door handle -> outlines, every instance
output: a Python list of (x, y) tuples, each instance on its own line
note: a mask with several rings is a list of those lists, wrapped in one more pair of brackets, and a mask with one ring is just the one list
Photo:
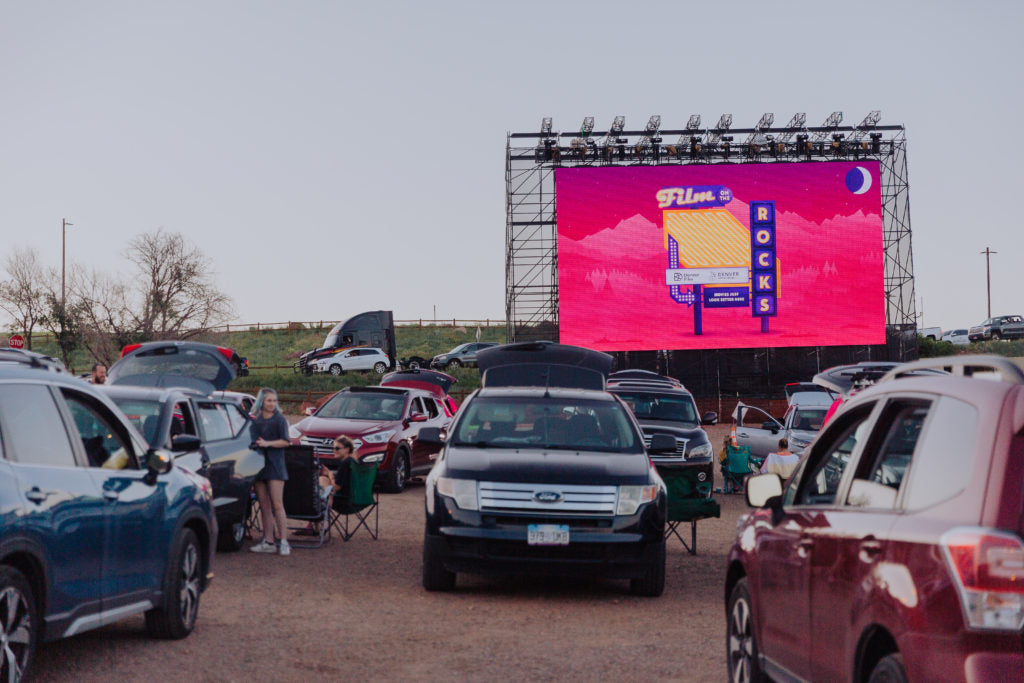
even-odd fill
[(108, 489), (103, 490), (103, 498), (108, 501), (114, 501), (119, 499), (119, 492)]
[(805, 535), (798, 540), (797, 545), (796, 554), (802, 558), (806, 558), (810, 553), (813, 547), (814, 543), (810, 537)]
[(50, 492), (43, 491), (37, 487), (34, 487), (26, 492), (25, 495), (27, 499), (35, 503), (40, 504), (50, 495)]

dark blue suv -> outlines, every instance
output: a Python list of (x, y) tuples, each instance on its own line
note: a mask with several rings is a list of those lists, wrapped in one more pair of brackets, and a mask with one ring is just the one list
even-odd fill
[(0, 678), (19, 681), (29, 669), (37, 643), (72, 635), (144, 612), (148, 633), (157, 639), (186, 637), (195, 625), (200, 595), (210, 581), (211, 550), (216, 544), (217, 528), (208, 480), (174, 464), (170, 452), (150, 448), (110, 400), (87, 383), (67, 373), (59, 362), (30, 352), (0, 350), (0, 650)]

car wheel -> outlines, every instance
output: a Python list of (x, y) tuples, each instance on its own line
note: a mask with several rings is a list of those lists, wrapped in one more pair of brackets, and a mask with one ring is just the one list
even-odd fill
[(993, 340), (1001, 340), (1002, 336), (1001, 332), (997, 331), (993, 331), (991, 336)]
[(645, 572), (644, 576), (631, 580), (630, 585), (631, 593), (638, 596), (655, 597), (661, 596), (664, 590), (665, 578), (666, 548), (665, 540), (661, 540), (657, 546), (654, 559)]
[(329, 368), (330, 374), (334, 376), (339, 376), (345, 373), (343, 369), (341, 365), (337, 364), (332, 364)]
[(460, 368), (462, 364), (458, 359), (453, 359), (447, 362), (447, 368), (450, 370), (454, 370)]
[(422, 584), (425, 590), (433, 592), (439, 591), (444, 592), (454, 590), (456, 583), (456, 573), (446, 569), (425, 536), (423, 550)]
[(407, 367), (410, 369), (420, 369), (421, 365), (419, 361), (415, 360), (413, 360), (408, 362)]
[(3, 659), (0, 669), (3, 680), (19, 681), (24, 679), (33, 660), (39, 632), (36, 606), (31, 587), (26, 578), (13, 567), (0, 567), (0, 636), (3, 646), (0, 655)]
[(408, 473), (408, 457), (404, 449), (401, 449), (396, 452), (392, 468), (385, 482), (384, 489), (389, 493), (401, 493), (404, 489), (407, 481)]
[(768, 680), (760, 668), (749, 592), (747, 579), (744, 577), (738, 581), (730, 594), (727, 619), (727, 663), (729, 680), (737, 683), (762, 682)]
[(248, 529), (247, 529), (250, 514), (248, 508), (240, 518), (221, 527), (220, 534), (218, 535), (217, 550), (223, 552), (237, 552), (242, 548)]
[(903, 663), (902, 655), (895, 653), (882, 658), (876, 665), (872, 671), (869, 679), (869, 683), (906, 683), (907, 678)]
[(184, 529), (176, 538), (164, 583), (164, 604), (160, 607), (149, 610), (145, 615), (147, 630), (151, 637), (162, 639), (180, 639), (186, 637), (193, 630), (198, 612), (202, 579), (202, 564), (200, 546), (195, 533), (190, 529)]
[(378, 374), (384, 374), (387, 369), (387, 365), (382, 362), (377, 362), (374, 366), (374, 371)]

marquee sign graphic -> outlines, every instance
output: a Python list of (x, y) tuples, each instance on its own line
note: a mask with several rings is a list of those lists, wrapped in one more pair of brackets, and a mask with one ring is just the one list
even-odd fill
[(664, 244), (668, 254), (668, 267), (665, 271), (665, 282), (674, 301), (694, 309), (694, 334), (703, 335), (703, 309), (751, 307), (753, 316), (761, 318), (761, 333), (769, 332), (768, 318), (777, 315), (778, 269), (776, 252), (775, 209), (773, 200), (750, 202), (751, 219), (749, 231), (723, 206), (732, 200), (732, 192), (724, 186), (699, 186), (682, 188), (663, 188), (657, 192), (658, 205), (662, 210)]

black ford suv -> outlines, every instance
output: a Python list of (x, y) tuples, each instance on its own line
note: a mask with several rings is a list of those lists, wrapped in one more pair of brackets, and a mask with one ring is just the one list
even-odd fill
[[(442, 451), (426, 480), (426, 522), (423, 556), (423, 585), (428, 591), (449, 590), (455, 587), (456, 573), (530, 573), (599, 576), (630, 579), (633, 593), (655, 597), (663, 593), (665, 572), (666, 487), (649, 460), (639, 426), (623, 402), (603, 389), (612, 358), (604, 353), (543, 342), (505, 345), (479, 353), (483, 385), (466, 400), (444, 437)], [(666, 452), (676, 448), (672, 438), (658, 434), (650, 450)], [(423, 429), (419, 438), (443, 443), (438, 429)]]
[(694, 489), (705, 497), (710, 497), (712, 488), (714, 449), (701, 425), (716, 425), (718, 417), (716, 412), (707, 412), (700, 417), (693, 396), (675, 379), (640, 370), (627, 370), (610, 374), (608, 381), (608, 391), (623, 400), (630, 408), (639, 422), (646, 446), (650, 446), (654, 435), (663, 434), (673, 438), (675, 446), (671, 452), (652, 454), (651, 461), (659, 468), (685, 470), (693, 481)]

